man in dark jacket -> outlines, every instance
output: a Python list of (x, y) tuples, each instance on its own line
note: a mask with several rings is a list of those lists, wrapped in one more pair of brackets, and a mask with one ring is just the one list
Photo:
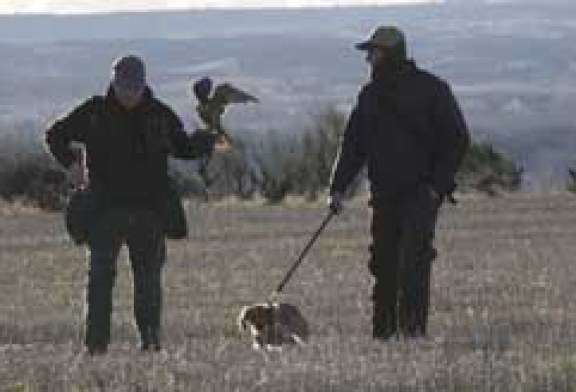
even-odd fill
[[(68, 171), (71, 182), (77, 188), (88, 187), (92, 194), (96, 210), (91, 221), (87, 240), (90, 251), (90, 262), (87, 295), (88, 308), (85, 343), (90, 354), (102, 354), (106, 352), (110, 337), (110, 322), (112, 307), (112, 291), (116, 270), (116, 259), (122, 244), (127, 243), (134, 280), (134, 311), (143, 349), (159, 350), (160, 346), (161, 274), (166, 255), (165, 240), (165, 204), (169, 195), (168, 156), (191, 159), (211, 153), (215, 144), (215, 136), (206, 133), (188, 136), (176, 114), (167, 106), (155, 98), (146, 83), (144, 62), (139, 58), (132, 55), (119, 58), (113, 65), (111, 82), (105, 97), (94, 96), (54, 123), (46, 132), (46, 142), (53, 155)], [(85, 154), (75, 154), (73, 142), (84, 145)]]
[(367, 165), (372, 197), (370, 203), (373, 209), (371, 258), (369, 268), (375, 279), (373, 290), (373, 337), (385, 340), (400, 334), (409, 338), (426, 335), (429, 301), (431, 263), (436, 255), (433, 239), (438, 209), (445, 197), (450, 196), (454, 186), (454, 178), (469, 144), (469, 136), (465, 122), (450, 88), (446, 82), (433, 75), (418, 68), (413, 61), (407, 59), (405, 37), (396, 27), (384, 26), (377, 29), (369, 40), (357, 45), (358, 49), (365, 50), (372, 69), (372, 80), (362, 88), (357, 103), (350, 116), (340, 151), (335, 164), (331, 182), (329, 204), (333, 212), (340, 213), (345, 190), (363, 166)]

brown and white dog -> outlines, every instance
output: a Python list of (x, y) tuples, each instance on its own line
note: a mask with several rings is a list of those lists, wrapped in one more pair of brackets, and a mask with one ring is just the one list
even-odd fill
[(241, 331), (250, 333), (254, 348), (271, 350), (281, 348), (282, 345), (291, 344), (303, 344), (308, 341), (309, 333), (309, 329), (308, 324), (297, 307), (286, 303), (262, 303), (243, 307), (238, 317), (238, 326)]

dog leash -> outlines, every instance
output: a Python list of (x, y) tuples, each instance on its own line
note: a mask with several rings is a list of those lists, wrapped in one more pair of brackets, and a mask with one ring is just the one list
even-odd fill
[(309, 251), (312, 247), (318, 238), (335, 214), (333, 211), (330, 211), (328, 215), (324, 219), (319, 227), (308, 242), (293, 265), (288, 271), (280, 283), (270, 297), (270, 303), (278, 296), (292, 276), (296, 270), (300, 265)]

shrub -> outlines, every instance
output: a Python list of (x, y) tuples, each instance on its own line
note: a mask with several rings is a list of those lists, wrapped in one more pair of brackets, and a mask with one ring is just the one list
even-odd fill
[(207, 178), (211, 197), (220, 197), (230, 195), (234, 195), (242, 199), (249, 199), (255, 194), (258, 181), (258, 170), (252, 157), (252, 152), (251, 148), (248, 144), (237, 138), (231, 148), (225, 151), (215, 154), (211, 159), (207, 169)]
[(172, 161), (171, 159), (169, 166), (169, 176), (176, 185), (180, 195), (188, 197), (201, 197), (207, 200), (207, 190), (203, 180), (200, 176), (195, 168), (190, 168), (190, 166), (177, 161)]
[(510, 191), (518, 191), (521, 185), (523, 170), (510, 158), (494, 148), (491, 144), (484, 142), (474, 142), (464, 159), (463, 163), (457, 175), (457, 182), (463, 190), (477, 190), (494, 196), (499, 190)]
[(298, 180), (299, 160), (302, 156), (298, 140), (284, 136), (276, 136), (268, 135), (266, 141), (259, 145), (255, 153), (254, 158), (259, 170), (259, 175), (257, 179), (257, 187), (260, 194), (270, 203), (280, 203), (290, 193), (295, 193), (297, 186)]
[(256, 156), (256, 160), (260, 168), (261, 176), (259, 187), (262, 196), (272, 203), (280, 202), (289, 194), (301, 195), (310, 200), (315, 200), (321, 192), (328, 187), (332, 167), (346, 123), (346, 118), (344, 114), (332, 107), (327, 107), (311, 117), (311, 124), (301, 135), (290, 137), (283, 136), (269, 137), (268, 143), (263, 145)]
[(328, 187), (331, 175), (332, 167), (338, 151), (346, 124), (346, 117), (343, 113), (332, 107), (328, 107), (312, 117), (312, 125), (306, 132), (302, 141), (304, 157), (301, 161), (300, 174), (307, 177), (305, 193), (310, 199), (316, 199), (317, 195)]
[(59, 168), (52, 158), (44, 152), (17, 153), (10, 157), (4, 157), (0, 163), (0, 196), (9, 201), (21, 200), (25, 203), (35, 205), (43, 209), (52, 210), (59, 210), (64, 207), (67, 194), (67, 187), (66, 176), (63, 170)]
[(568, 191), (575, 193), (576, 193), (576, 170), (572, 169), (568, 169), (569, 178), (568, 180), (567, 187)]
[(193, 163), (177, 160), (170, 160), (170, 176), (177, 184), (181, 194), (191, 197), (200, 197), (206, 201), (219, 199), (225, 196), (234, 195), (242, 199), (249, 199), (256, 193), (259, 180), (259, 170), (253, 157), (252, 147), (240, 139), (236, 139), (231, 149), (214, 153), (206, 163), (198, 161)]
[[(315, 200), (329, 185), (332, 168), (346, 124), (346, 115), (333, 107), (326, 107), (311, 117), (310, 125), (301, 133), (294, 135), (278, 135), (270, 134), (264, 138), (260, 137), (257, 142), (237, 139), (233, 150), (213, 155), (204, 175), (199, 174), (195, 167), (180, 162), (171, 164), (171, 175), (176, 181), (183, 194), (190, 196), (200, 196), (206, 200), (231, 195), (246, 199), (259, 193), (270, 203), (279, 203), (289, 194), (304, 196), (309, 200)], [(0, 155), (0, 197), (11, 201), (20, 199), (46, 209), (62, 209), (68, 193), (65, 174), (51, 157), (39, 147), (32, 148), (14, 144), (3, 143), (5, 152)], [(473, 143), (457, 176), (457, 181), (464, 190), (478, 190), (493, 195), (499, 190), (514, 191), (520, 188), (522, 177), (522, 169), (518, 168), (514, 161), (487, 143)], [(361, 174), (350, 187), (350, 194), (354, 194), (363, 179)], [(576, 176), (573, 176), (569, 188), (576, 192)]]

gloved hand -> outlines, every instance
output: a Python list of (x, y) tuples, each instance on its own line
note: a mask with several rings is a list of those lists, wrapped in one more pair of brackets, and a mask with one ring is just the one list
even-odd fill
[(204, 130), (198, 130), (191, 134), (190, 141), (196, 151), (201, 155), (205, 156), (209, 156), (214, 152), (215, 144), (217, 139), (217, 135), (211, 132)]
[(228, 138), (223, 135), (218, 135), (215, 144), (215, 151), (219, 153), (225, 153), (229, 152), (233, 149), (233, 145)]
[(335, 214), (339, 214), (342, 212), (343, 208), (344, 196), (339, 192), (333, 192), (328, 198), (328, 205), (330, 210)]
[(74, 189), (83, 189), (87, 187), (88, 183), (88, 172), (86, 167), (84, 163), (80, 160), (76, 160), (68, 167), (67, 172), (67, 177), (68, 181)]

